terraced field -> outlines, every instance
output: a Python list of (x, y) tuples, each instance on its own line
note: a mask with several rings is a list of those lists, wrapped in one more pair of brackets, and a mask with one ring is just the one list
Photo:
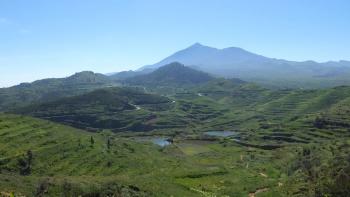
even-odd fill
[[(14, 192), (18, 195), (53, 195), (64, 191), (68, 194), (84, 193), (88, 195), (106, 192), (137, 195), (155, 195), (159, 196), (168, 195), (183, 195), (200, 196), (200, 192), (205, 190), (209, 193), (218, 193), (234, 192), (244, 195), (255, 189), (254, 185), (269, 185), (275, 182), (274, 179), (265, 180), (264, 178), (254, 179), (260, 175), (255, 174), (254, 163), (247, 169), (239, 167), (244, 164), (239, 156), (242, 152), (242, 147), (231, 144), (230, 148), (222, 145), (220, 141), (214, 141), (210, 143), (200, 142), (200, 144), (181, 140), (163, 149), (152, 144), (137, 142), (124, 137), (119, 137), (112, 133), (106, 132), (94, 134), (49, 122), (21, 116), (11, 115), (0, 115), (1, 153), (1, 174), (0, 182), (2, 192)], [(234, 175), (238, 173), (247, 175), (247, 188), (235, 188), (228, 187), (232, 182), (244, 181)], [(105, 191), (105, 187), (111, 189)], [(226, 158), (227, 154), (232, 156)], [(224, 190), (219, 189), (219, 185)]]
[[(349, 125), (350, 117), (350, 87), (340, 87), (327, 90), (267, 90), (252, 84), (236, 84), (220, 80), (201, 87), (162, 97), (146, 93), (129, 94), (129, 90), (108, 90), (98, 91), (52, 103), (36, 105), (14, 111), (25, 115), (0, 114), (0, 190), (5, 196), (13, 192), (17, 195), (36, 196), (56, 196), (63, 193), (67, 196), (105, 196), (109, 195), (124, 196), (314, 196), (320, 194), (331, 196), (341, 196), (347, 192), (347, 174), (350, 169), (350, 139)], [(81, 113), (85, 113), (97, 120), (107, 119), (111, 120), (120, 119), (152, 126), (148, 129), (124, 126), (111, 128), (104, 124), (100, 125), (78, 118)], [(209, 131), (233, 131), (237, 134), (230, 136), (210, 136), (205, 133)], [(170, 142), (161, 147), (151, 140), (136, 140), (140, 139), (151, 139), (154, 137), (166, 139)], [(55, 117), (57, 113), (70, 112), (64, 121)], [(79, 127), (78, 121), (84, 122), (89, 125)], [(26, 115), (36, 116), (43, 119), (30, 118)], [(95, 128), (87, 131), (78, 128)], [(76, 127), (64, 126), (58, 122)]]

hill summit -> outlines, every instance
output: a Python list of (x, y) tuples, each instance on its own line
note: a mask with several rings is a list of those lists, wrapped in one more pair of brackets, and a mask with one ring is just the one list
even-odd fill
[(136, 76), (125, 80), (126, 83), (136, 85), (140, 85), (163, 86), (167, 86), (171, 85), (173, 86), (194, 85), (204, 83), (209, 81), (213, 79), (210, 75), (201, 71), (196, 70), (192, 68), (184, 66), (183, 64), (176, 62), (171, 63), (159, 68), (153, 72), (145, 75)]

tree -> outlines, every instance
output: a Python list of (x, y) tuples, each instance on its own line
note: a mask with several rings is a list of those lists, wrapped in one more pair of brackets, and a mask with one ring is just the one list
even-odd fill
[(78, 147), (81, 148), (82, 146), (81, 139), (79, 138), (77, 142), (78, 142)]
[(319, 129), (322, 129), (326, 127), (327, 123), (327, 122), (324, 118), (317, 116), (319, 117), (316, 117), (313, 124), (314, 126), (315, 127)]
[(33, 154), (31, 150), (28, 150), (25, 157), (25, 155), (22, 156), (24, 157), (19, 158), (17, 162), (18, 162), (18, 164), (21, 176), (22, 175), (29, 175), (31, 172), (31, 166), (33, 158)]
[(27, 153), (27, 162), (29, 166), (32, 164), (33, 156), (33, 154), (31, 150), (28, 150)]
[(111, 142), (109, 136), (107, 139), (107, 148), (109, 151), (111, 144)]
[(92, 135), (90, 139), (91, 146), (92, 148), (95, 142), (93, 137)]

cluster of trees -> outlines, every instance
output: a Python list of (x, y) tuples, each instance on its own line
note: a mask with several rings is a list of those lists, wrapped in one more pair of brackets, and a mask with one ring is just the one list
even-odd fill
[(40, 197), (50, 195), (56, 195), (52, 192), (59, 192), (60, 196), (68, 196), (66, 197), (73, 196), (93, 197), (112, 196), (134, 196), (136, 197), (147, 196), (145, 192), (141, 191), (138, 187), (132, 185), (128, 186), (123, 186), (116, 183), (102, 183), (101, 185), (97, 184), (94, 186), (81, 187), (80, 185), (73, 183), (66, 179), (61, 184), (54, 183), (54, 181), (48, 178), (41, 180), (38, 184), (34, 193), (34, 196)]
[[(306, 147), (300, 152), (295, 160), (294, 164), (289, 168), (289, 174), (297, 179), (301, 177), (305, 182), (307, 186), (303, 191), (298, 191), (298, 193), (303, 193), (301, 194), (306, 196), (323, 197), (331, 197), (348, 196), (350, 193), (350, 156), (349, 152), (343, 150), (350, 150), (348, 145), (344, 145), (336, 148), (331, 148), (331, 157), (327, 157), (321, 150), (314, 147)], [(295, 176), (295, 174), (299, 174), (299, 176)]]
[(328, 127), (326, 126), (330, 126), (346, 128), (350, 129), (350, 123), (342, 121), (337, 121), (318, 116), (319, 117), (316, 117), (313, 123), (314, 127), (321, 129), (324, 129)]
[(31, 169), (33, 158), (33, 154), (31, 150), (28, 150), (25, 156), (24, 154), (23, 157), (18, 158), (18, 164), (19, 170), (21, 175), (30, 175), (31, 173)]

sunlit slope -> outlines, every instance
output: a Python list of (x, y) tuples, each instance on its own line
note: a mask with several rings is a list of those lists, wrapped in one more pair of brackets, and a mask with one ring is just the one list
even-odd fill
[[(98, 194), (103, 196), (107, 195), (138, 196), (154, 196), (153, 192), (163, 193), (162, 189), (154, 188), (148, 184), (160, 185), (163, 180), (157, 178), (160, 169), (175, 165), (176, 161), (160, 151), (155, 145), (138, 143), (106, 133), (95, 134), (46, 121), (17, 115), (0, 115), (0, 168), (1, 172), (0, 181), (0, 192), (7, 192), (14, 191), (18, 194), (24, 194), (28, 196), (36, 196), (40, 195), (53, 196), (66, 192), (70, 195), (84, 194), (88, 195)], [(177, 193), (185, 196), (186, 192), (174, 184), (170, 190), (178, 190)], [(168, 177), (164, 185), (169, 184), (170, 179)]]
[[(244, 84), (233, 86), (228, 86), (227, 81), (204, 86), (198, 89), (200, 96), (192, 95), (192, 97), (188, 95), (185, 97), (189, 102), (196, 103), (200, 100), (207, 100), (207, 104), (212, 103), (216, 103), (217, 109), (226, 109), (219, 114), (208, 121), (201, 125), (203, 130), (236, 130), (246, 135), (246, 140), (264, 144), (299, 143), (308, 143), (312, 141), (318, 141), (322, 142), (325, 139), (336, 139), (343, 136), (346, 136), (350, 117), (348, 106), (350, 95), (350, 87), (343, 86), (325, 90), (280, 90), (276, 91), (260, 88), (251, 84)], [(179, 98), (185, 98), (182, 94)]]
[[(260, 196), (305, 196), (312, 195), (316, 188), (326, 194), (342, 194), (344, 175), (348, 172), (349, 134), (349, 87), (342, 87), (319, 91), (271, 91), (247, 84), (242, 84), (231, 89), (223, 89), (219, 94), (215, 92), (194, 92), (175, 96), (170, 110), (162, 111), (168, 115), (169, 122), (178, 120), (177, 116), (170, 116), (169, 113), (174, 113), (192, 123), (178, 130), (163, 130), (174, 139), (174, 144), (163, 149), (147, 143), (142, 143), (105, 131), (98, 133), (91, 133), (47, 121), (21, 116), (4, 114), (0, 116), (1, 190), (7, 192), (14, 191), (29, 195), (42, 190), (36, 188), (46, 188), (51, 196), (64, 191), (71, 194), (115, 192), (119, 195), (174, 196), (230, 195), (245, 196), (262, 190)], [(238, 138), (216, 139), (203, 137), (203, 130), (233, 130), (239, 133)], [(28, 168), (29, 157), (31, 162)]]
[[(147, 143), (136, 142), (130, 139), (122, 138), (107, 132), (94, 134), (49, 122), (32, 118), (14, 115), (0, 115), (0, 136), (1, 160), (0, 192), (7, 193), (13, 192), (18, 195), (35, 196), (55, 196), (63, 194), (69, 196), (92, 196), (96, 195), (105, 196), (109, 195), (128, 196), (201, 196), (205, 191), (208, 195), (221, 194), (237, 194), (237, 196), (246, 196), (258, 187), (269, 187), (272, 193), (278, 191), (277, 184), (280, 172), (274, 165), (262, 166), (260, 162), (269, 160), (274, 155), (268, 152), (256, 157), (257, 162), (251, 163), (248, 169), (243, 167), (249, 156), (240, 157), (251, 153), (229, 142), (224, 146), (220, 142), (181, 141), (163, 149)], [(269, 173), (268, 178), (259, 175), (260, 172)], [(240, 187), (232, 187), (233, 184)], [(219, 184), (221, 189), (216, 188)]]

